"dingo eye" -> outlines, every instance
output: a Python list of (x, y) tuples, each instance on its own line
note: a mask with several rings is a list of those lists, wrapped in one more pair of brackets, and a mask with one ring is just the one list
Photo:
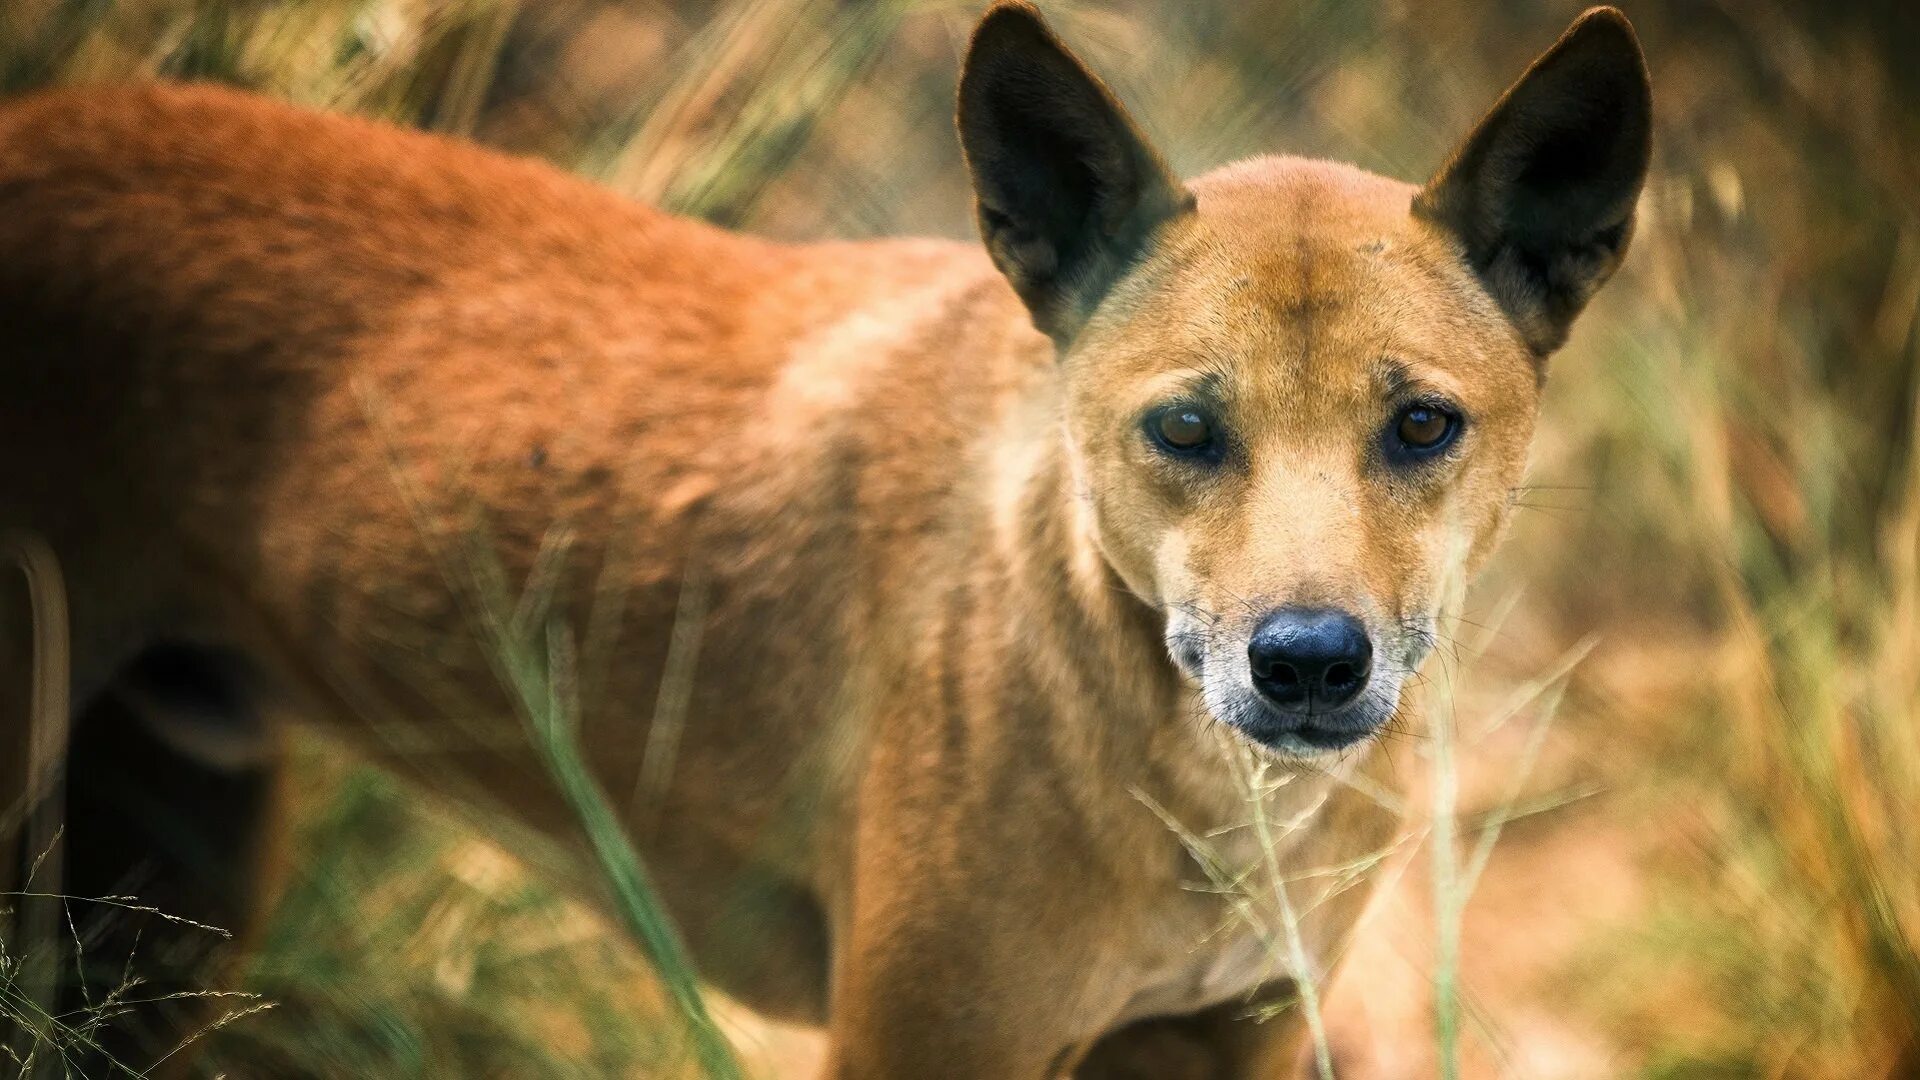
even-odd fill
[(1216, 425), (1203, 409), (1190, 405), (1174, 405), (1158, 410), (1148, 418), (1147, 427), (1155, 442), (1167, 452), (1184, 457), (1210, 457), (1218, 455), (1219, 441)]
[(1418, 457), (1432, 455), (1442, 450), (1454, 440), (1461, 426), (1459, 415), (1437, 405), (1415, 404), (1401, 410), (1394, 422), (1391, 440), (1399, 451)]

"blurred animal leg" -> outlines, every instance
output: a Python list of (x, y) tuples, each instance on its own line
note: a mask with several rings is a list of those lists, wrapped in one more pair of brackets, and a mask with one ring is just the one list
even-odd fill
[[(103, 1053), (136, 1070), (146, 1068), (221, 1015), (233, 1001), (196, 995), (231, 989), (232, 961), (253, 930), (268, 896), (279, 822), (279, 770), (275, 754), (259, 752), (272, 738), (246, 697), (245, 673), (236, 656), (198, 647), (160, 644), (144, 651), (76, 719), (68, 770), (65, 892), (70, 896), (75, 975), (63, 987), (62, 1011), (77, 1019), (99, 1014), (103, 1000), (131, 978), (141, 982), (130, 995), (144, 1004), (103, 1020), (94, 1038)], [(90, 900), (123, 896), (159, 915)], [(244, 752), (223, 753), (222, 730)]]

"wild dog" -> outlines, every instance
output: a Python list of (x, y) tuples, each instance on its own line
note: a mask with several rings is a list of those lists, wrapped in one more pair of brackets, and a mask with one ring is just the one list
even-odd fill
[[(324, 722), (431, 789), (497, 808), (573, 853), (563, 870), (590, 880), (575, 823), (539, 769), (467, 615), (450, 539), (483, 527), (508, 576), (541, 574), (582, 640), (583, 740), (599, 782), (632, 803), (629, 826), (708, 979), (765, 1013), (826, 1026), (832, 1077), (1256, 1076), (1293, 1063), (1297, 1025), (1249, 1016), (1330, 968), (1364, 898), (1353, 888), (1305, 912), (1300, 967), (1230, 920), (1169, 821), (1200, 835), (1247, 818), (1236, 754), (1287, 780), (1270, 798), (1286, 873), (1349, 861), (1386, 843), (1397, 823), (1354, 777), (1379, 770), (1378, 733), (1420, 723), (1411, 691), (1451, 574), (1472, 572), (1496, 545), (1524, 467), (1549, 355), (1625, 253), (1651, 147), (1649, 78), (1629, 23), (1614, 9), (1590, 10), (1522, 76), (1424, 187), (1321, 161), (1260, 157), (1182, 183), (1107, 90), (1022, 2), (1000, 2), (978, 24), (960, 80), (958, 123), (985, 249), (935, 240), (781, 245), (670, 217), (529, 161), (204, 86), (49, 91), (0, 109), (0, 525), (46, 538), (69, 580), (75, 701), (74, 801), (73, 871), (100, 892), (145, 863), (171, 902), (230, 918), (248, 905), (279, 716)], [(24, 740), (23, 604), (8, 603), (0, 714)], [(205, 829), (197, 862), (111, 795), (127, 785)], [(662, 696), (679, 701), (671, 738), (653, 726)], [(662, 695), (676, 636), (686, 677)], [(543, 556), (556, 524), (569, 531), (563, 561)]]

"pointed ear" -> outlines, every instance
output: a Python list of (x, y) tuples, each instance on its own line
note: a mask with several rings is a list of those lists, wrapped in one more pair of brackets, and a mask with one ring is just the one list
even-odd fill
[(1651, 145), (1651, 91), (1645, 62), (1630, 23), (1616, 8), (1594, 8), (1585, 13), (1506, 93), (1414, 203), (1415, 213), (1455, 233), (1472, 265), (1538, 356), (1544, 357), (1563, 343), (1574, 317), (1620, 263), (1632, 231), (1634, 208), (1648, 168)]
[(973, 36), (960, 83), (957, 126), (976, 195), (979, 228), (991, 257), (1029, 309), (1036, 326), (1065, 347), (1112, 284), (1138, 255), (1153, 230), (1165, 220), (1192, 208), (1193, 200), (1142, 136), (1112, 94), (1055, 38), (1032, 5), (1024, 2), (1002, 2), (988, 11)]

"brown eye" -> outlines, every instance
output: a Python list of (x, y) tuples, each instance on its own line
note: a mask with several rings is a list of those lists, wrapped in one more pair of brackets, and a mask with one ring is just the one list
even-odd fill
[(1183, 453), (1195, 453), (1209, 449), (1216, 439), (1213, 424), (1207, 416), (1196, 407), (1176, 406), (1160, 411), (1153, 420), (1152, 429), (1159, 442), (1170, 450)]
[(1403, 410), (1399, 415), (1394, 429), (1395, 437), (1402, 448), (1415, 454), (1428, 454), (1436, 452), (1451, 442), (1458, 429), (1458, 416), (1434, 406), (1414, 405)]

